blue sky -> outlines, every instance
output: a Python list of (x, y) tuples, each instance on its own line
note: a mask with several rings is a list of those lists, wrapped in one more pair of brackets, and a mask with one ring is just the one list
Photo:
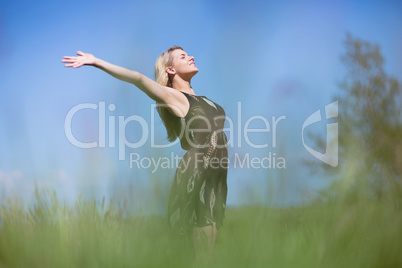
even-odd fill
[[(127, 159), (119, 162), (117, 148), (80, 149), (71, 144), (65, 134), (64, 124), (67, 113), (76, 105), (85, 103), (115, 105), (115, 111), (106, 110), (106, 118), (114, 117), (117, 123), (119, 117), (141, 116), (150, 124), (153, 101), (132, 85), (119, 81), (92, 67), (74, 69), (64, 68), (60, 61), (63, 55), (74, 55), (78, 49), (118, 65), (138, 71), (153, 78), (154, 63), (159, 55), (172, 45), (180, 45), (194, 58), (200, 71), (191, 81), (196, 94), (203, 95), (220, 104), (234, 123), (234, 129), (238, 128), (238, 106), (240, 101), (243, 121), (239, 126), (243, 129), (246, 120), (253, 116), (261, 116), (272, 122), (272, 117), (287, 116), (278, 124), (276, 148), (272, 147), (272, 133), (253, 133), (249, 135), (256, 144), (269, 143), (269, 148), (254, 149), (246, 145), (242, 134), (234, 131), (234, 139), (242, 138), (243, 145), (228, 148), (231, 156), (247, 154), (261, 158), (271, 152), (286, 159), (286, 170), (271, 168), (230, 169), (228, 175), (228, 205), (232, 206), (271, 201), (278, 205), (298, 204), (329, 183), (330, 179), (311, 174), (302, 163), (304, 159), (314, 160), (304, 148), (301, 139), (302, 124), (309, 115), (333, 101), (333, 96), (339, 92), (338, 84), (345, 76), (345, 69), (340, 60), (346, 33), (380, 45), (385, 60), (385, 70), (401, 80), (402, 56), (400, 49), (402, 42), (402, 3), (398, 1), (162, 1), (1, 1), (0, 8), (0, 195), (4, 198), (14, 193), (23, 195), (28, 204), (32, 196), (34, 183), (55, 190), (63, 198), (74, 200), (80, 192), (90, 198), (123, 194), (130, 196), (134, 208), (151, 206), (149, 200), (154, 200), (149, 211), (163, 210), (175, 169), (161, 169), (153, 173), (146, 169), (130, 168), (128, 157), (130, 153), (137, 153), (143, 157), (169, 157), (171, 152), (181, 157), (184, 153), (179, 144), (167, 149), (152, 148), (149, 141), (139, 149), (126, 149)], [(98, 110), (86, 109), (75, 115), (72, 130), (77, 139), (88, 142), (98, 140)], [(141, 137), (141, 125), (133, 123), (127, 125), (126, 136), (133, 143)], [(162, 143), (167, 135), (157, 115), (155, 141)], [(325, 121), (310, 130), (325, 133)], [(254, 120), (249, 127), (263, 128), (262, 120)], [(157, 198), (151, 193), (159, 193)]]

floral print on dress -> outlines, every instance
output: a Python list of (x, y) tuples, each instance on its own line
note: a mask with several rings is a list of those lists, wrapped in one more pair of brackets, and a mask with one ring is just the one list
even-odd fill
[[(225, 213), (227, 192), (227, 166), (223, 165), (211, 165), (211, 159), (218, 161), (224, 160), (228, 155), (227, 144), (227, 139), (223, 129), (224, 120), (215, 120), (216, 117), (225, 118), (225, 113), (222, 107), (203, 96), (197, 96), (184, 93), (190, 103), (190, 107), (187, 116), (181, 120), (181, 125), (177, 127), (177, 134), (181, 131), (189, 131), (188, 135), (184, 134), (180, 137), (181, 147), (187, 151), (180, 162), (175, 174), (174, 181), (170, 192), (168, 208), (168, 221), (173, 230), (179, 234), (191, 235), (192, 228), (197, 227), (202, 227), (216, 223), (217, 229), (222, 226)], [(210, 129), (210, 132), (200, 131), (193, 131), (198, 128), (201, 129)]]

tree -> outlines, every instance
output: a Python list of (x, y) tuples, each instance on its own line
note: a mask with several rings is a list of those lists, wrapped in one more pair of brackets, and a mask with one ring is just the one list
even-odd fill
[[(340, 176), (327, 190), (324, 195), (332, 194), (349, 192), (351, 196), (359, 196), (355, 193), (363, 193), (380, 200), (385, 197), (401, 198), (402, 190), (402, 103), (401, 86), (397, 79), (387, 75), (383, 67), (384, 61), (379, 46), (353, 37), (348, 33), (345, 41), (346, 53), (340, 57), (347, 70), (347, 75), (340, 85), (341, 93), (334, 98), (339, 101), (339, 113), (338, 117), (339, 133), (338, 141), (339, 151), (339, 165), (337, 169), (323, 165), (325, 173)], [(316, 136), (315, 140), (318, 146), (325, 144), (322, 138)]]

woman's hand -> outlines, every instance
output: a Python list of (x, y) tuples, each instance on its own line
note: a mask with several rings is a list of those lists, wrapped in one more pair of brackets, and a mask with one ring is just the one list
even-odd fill
[(63, 66), (68, 67), (78, 68), (84, 65), (93, 65), (96, 63), (96, 59), (93, 55), (88, 53), (84, 53), (81, 51), (77, 51), (76, 54), (80, 56), (64, 56), (62, 62), (66, 63), (68, 63)]

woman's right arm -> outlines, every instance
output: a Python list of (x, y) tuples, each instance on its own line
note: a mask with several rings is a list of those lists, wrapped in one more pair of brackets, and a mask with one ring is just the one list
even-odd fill
[(102, 70), (120, 80), (134, 84), (137, 87), (158, 103), (165, 104), (170, 108), (171, 112), (178, 116), (184, 116), (187, 112), (189, 104), (187, 98), (176, 90), (172, 88), (163, 86), (142, 74), (110, 63), (95, 57), (91, 54), (77, 51), (77, 56), (64, 56), (62, 62), (66, 63), (64, 67), (69, 67), (78, 68), (84, 65), (88, 65), (96, 67)]

